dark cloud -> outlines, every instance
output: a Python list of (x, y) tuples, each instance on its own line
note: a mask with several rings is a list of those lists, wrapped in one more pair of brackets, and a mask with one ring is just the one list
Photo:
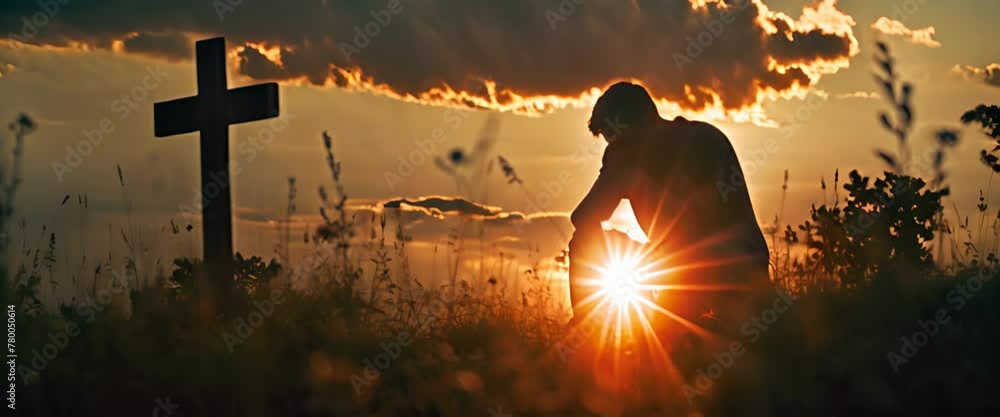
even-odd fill
[[(149, 0), (139, 6), (131, 0), (97, 0), (66, 3), (28, 42), (58, 46), (78, 42), (108, 48), (116, 41), (126, 41), (126, 50), (174, 58), (182, 54), (179, 34), (225, 35), (232, 46), (252, 45), (241, 53), (239, 70), (252, 77), (266, 79), (305, 79), (312, 83), (358, 87), (358, 80), (369, 80), (385, 93), (416, 99), (520, 110), (556, 108), (567, 103), (551, 97), (577, 97), (620, 79), (639, 79), (658, 97), (695, 110), (714, 104), (736, 109), (757, 102), (761, 89), (783, 90), (812, 83), (815, 77), (835, 70), (856, 51), (852, 19), (835, 8), (835, 0), (824, 0), (804, 10), (797, 20), (769, 10), (762, 2), (710, 2), (695, 8), (686, 0), (589, 0), (579, 5), (567, 0), (517, 1), (393, 0), (366, 2), (342, 0), (287, 0), (280, 2), (245, 1), (231, 8), (216, 9), (223, 1)], [(16, 2), (0, 11), (0, 31), (21, 33), (22, 18), (40, 12), (36, 2)], [(485, 92), (472, 97), (452, 94), (448, 89), (475, 91), (487, 77), (498, 84), (490, 98)], [(387, 11), (392, 4), (399, 13)]]
[(447, 239), (457, 222), (471, 219), (484, 225), (493, 238), (513, 240), (530, 240), (535, 237), (552, 241), (553, 233), (569, 236), (573, 229), (567, 213), (544, 212), (528, 214), (516, 211), (508, 211), (460, 197), (426, 196), (414, 199), (398, 198), (386, 201), (381, 204), (359, 211), (358, 218), (371, 218), (373, 213), (377, 217), (381, 208), (387, 217), (394, 221), (402, 222), (406, 230), (416, 234), (415, 238), (435, 242)]
[(470, 201), (460, 197), (424, 197), (413, 200), (403, 198), (390, 200), (383, 203), (382, 207), (393, 209), (398, 209), (405, 205), (427, 209), (435, 213), (449, 213), (469, 215), (488, 216), (493, 216), (498, 215), (501, 211), (499, 208), (487, 206), (482, 204)]
[[(512, 269), (545, 266), (555, 270), (554, 259), (565, 247), (573, 229), (567, 213), (535, 213), (528, 215), (518, 212), (511, 212), (458, 197), (431, 197), (410, 199), (417, 202), (456, 201), (456, 205), (445, 204), (439, 207), (458, 209), (441, 212), (436, 204), (413, 205), (403, 204), (387, 209), (376, 202), (359, 203), (352, 199), (347, 206), (354, 232), (350, 245), (360, 251), (376, 249), (381, 243), (383, 230), (388, 248), (398, 243), (397, 229), (402, 229), (407, 239), (407, 259), (416, 274), (426, 283), (425, 278), (438, 279), (443, 271), (433, 269), (436, 257), (442, 256), (449, 242), (467, 242), (461, 249), (464, 260), (485, 260), (487, 265), (497, 265), (499, 253), (504, 253), (504, 260)], [(279, 213), (239, 206), (235, 209), (240, 226), (257, 228), (257, 233), (280, 233), (286, 219)], [(324, 220), (317, 214), (300, 214), (293, 217), (290, 225), (293, 247), (315, 250), (312, 243), (301, 241), (305, 235), (313, 236)], [(462, 264), (460, 268), (478, 277), (479, 264)], [(492, 215), (480, 216), (484, 211), (491, 211)], [(408, 199), (398, 198), (390, 201), (401, 202)], [(262, 252), (269, 252), (272, 247), (264, 247)], [(384, 230), (381, 223), (385, 219)]]
[(253, 78), (262, 79), (280, 79), (287, 78), (288, 75), (286, 71), (271, 61), (257, 50), (252, 48), (246, 48), (238, 54), (239, 60), (239, 65), (241, 72)]
[(154, 34), (144, 33), (125, 39), (123, 43), (125, 52), (143, 54), (150, 56), (162, 58), (169, 60), (184, 60), (189, 59), (193, 54), (193, 41), (184, 34), (173, 33), (165, 34)]
[(528, 216), (518, 213), (500, 213), (492, 217), (463, 218), (454, 214), (437, 217), (423, 212), (408, 210), (400, 212), (386, 212), (387, 218), (392, 222), (402, 222), (404, 231), (416, 242), (422, 242), (429, 245), (440, 244), (453, 239), (456, 234), (461, 234), (468, 239), (482, 240), (489, 243), (505, 242), (505, 246), (509, 248), (517, 247), (523, 249), (539, 247), (545, 253), (555, 253), (564, 248), (573, 230), (568, 214), (559, 213), (540, 213)]

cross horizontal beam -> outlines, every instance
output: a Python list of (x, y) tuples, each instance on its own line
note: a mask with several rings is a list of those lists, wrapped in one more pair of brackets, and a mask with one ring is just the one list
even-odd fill
[[(225, 111), (225, 124), (238, 124), (268, 118), (277, 117), (279, 113), (279, 99), (277, 82), (261, 84), (228, 90), (227, 95), (227, 103)], [(213, 109), (201, 109), (201, 101), (197, 95), (184, 98), (154, 103), (154, 136), (163, 137), (203, 130), (207, 126), (201, 126), (199, 114), (206, 110), (210, 111)]]

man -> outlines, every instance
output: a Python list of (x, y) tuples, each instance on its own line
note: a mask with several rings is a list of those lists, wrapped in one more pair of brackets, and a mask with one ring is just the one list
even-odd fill
[(650, 240), (642, 249), (646, 257), (642, 262), (667, 273), (649, 280), (653, 284), (678, 284), (704, 287), (699, 290), (670, 290), (661, 292), (656, 303), (684, 318), (696, 322), (707, 316), (734, 327), (748, 318), (751, 294), (769, 286), (768, 271), (769, 253), (745, 187), (719, 189), (717, 183), (729, 184), (732, 175), (743, 175), (734, 150), (724, 134), (710, 124), (690, 121), (680, 117), (671, 121), (660, 118), (653, 100), (644, 87), (623, 81), (608, 88), (595, 104), (588, 128), (596, 136), (601, 136), (608, 142), (599, 176), (591, 189), (571, 215), (576, 230), (569, 245), (570, 267), (570, 292), (575, 321), (585, 318), (600, 301), (593, 296), (598, 289), (587, 278), (599, 278), (595, 267), (608, 264), (610, 242), (600, 223), (611, 215), (621, 199), (628, 198), (640, 225)]

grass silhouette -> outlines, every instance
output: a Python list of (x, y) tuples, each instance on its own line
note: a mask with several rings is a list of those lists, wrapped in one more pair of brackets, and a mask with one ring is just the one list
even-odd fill
[[(109, 249), (107, 258), (84, 260), (77, 271), (59, 271), (54, 255), (58, 237), (44, 228), (39, 238), (5, 246), (4, 291), (4, 300), (19, 307), (18, 343), (21, 347), (18, 372), (20, 406), (30, 415), (119, 415), (150, 412), (156, 398), (169, 398), (181, 415), (402, 415), (425, 416), (509, 415), (973, 415), (1000, 408), (996, 394), (1000, 283), (994, 282), (996, 242), (981, 242), (988, 200), (982, 197), (978, 231), (966, 221), (952, 228), (945, 218), (946, 181), (941, 162), (959, 137), (946, 129), (937, 133), (939, 148), (925, 180), (913, 170), (907, 140), (914, 118), (911, 107), (912, 87), (898, 80), (887, 48), (880, 44), (881, 82), (895, 114), (879, 117), (900, 146), (899, 152), (877, 151), (890, 170), (873, 179), (852, 170), (843, 184), (835, 171), (833, 200), (811, 209), (809, 220), (794, 226), (775, 221), (771, 226), (773, 287), (795, 299), (772, 324), (757, 328), (744, 342), (745, 353), (724, 361), (726, 347), (681, 329), (663, 330), (662, 349), (637, 343), (611, 357), (590, 343), (604, 331), (589, 325), (567, 328), (561, 299), (550, 292), (547, 272), (533, 267), (513, 291), (494, 275), (459, 276), (457, 265), (438, 285), (419, 280), (410, 270), (405, 229), (387, 230), (386, 211), (361, 220), (347, 209), (348, 194), (329, 134), (322, 137), (333, 188), (320, 188), (322, 224), (303, 238), (314, 246), (310, 257), (292, 265), (287, 251), (292, 239), (289, 228), (282, 234), (282, 263), (236, 254), (238, 296), (247, 309), (238, 320), (220, 321), (197, 295), (204, 274), (198, 259), (175, 259), (169, 271), (149, 271), (144, 238), (129, 227), (118, 230), (129, 251), (120, 266)], [(3, 196), (3, 231), (11, 231), (19, 173), (16, 162)], [(995, 107), (981, 106), (961, 118), (997, 138)], [(59, 272), (75, 283), (75, 298), (47, 305)], [(456, 231), (445, 245), (455, 266), (463, 255), (466, 231)], [(35, 125), (24, 115), (11, 126), (18, 150)], [(509, 160), (500, 158), (502, 173), (524, 187)], [(295, 211), (296, 187), (290, 179), (286, 222)], [(993, 176), (998, 162), (992, 150), (980, 155)], [(494, 162), (485, 157), (474, 175), (490, 174)], [(86, 198), (66, 196), (61, 203), (86, 207)], [(726, 368), (720, 377), (703, 377), (717, 362)], [(474, 189), (468, 177), (455, 178), (459, 189)], [(123, 199), (128, 199), (126, 176), (118, 170)], [(358, 223), (370, 225), (367, 236), (357, 236)], [(171, 223), (170, 234), (185, 233), (184, 227)], [(950, 260), (935, 250), (950, 246)]]

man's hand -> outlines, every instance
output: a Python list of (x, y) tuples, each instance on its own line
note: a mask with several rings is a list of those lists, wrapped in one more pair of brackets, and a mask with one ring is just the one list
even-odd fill
[(628, 254), (636, 252), (632, 249), (642, 246), (642, 243), (635, 241), (625, 233), (615, 229), (613, 229), (604, 231), (604, 238), (608, 245), (606, 245), (618, 253)]

